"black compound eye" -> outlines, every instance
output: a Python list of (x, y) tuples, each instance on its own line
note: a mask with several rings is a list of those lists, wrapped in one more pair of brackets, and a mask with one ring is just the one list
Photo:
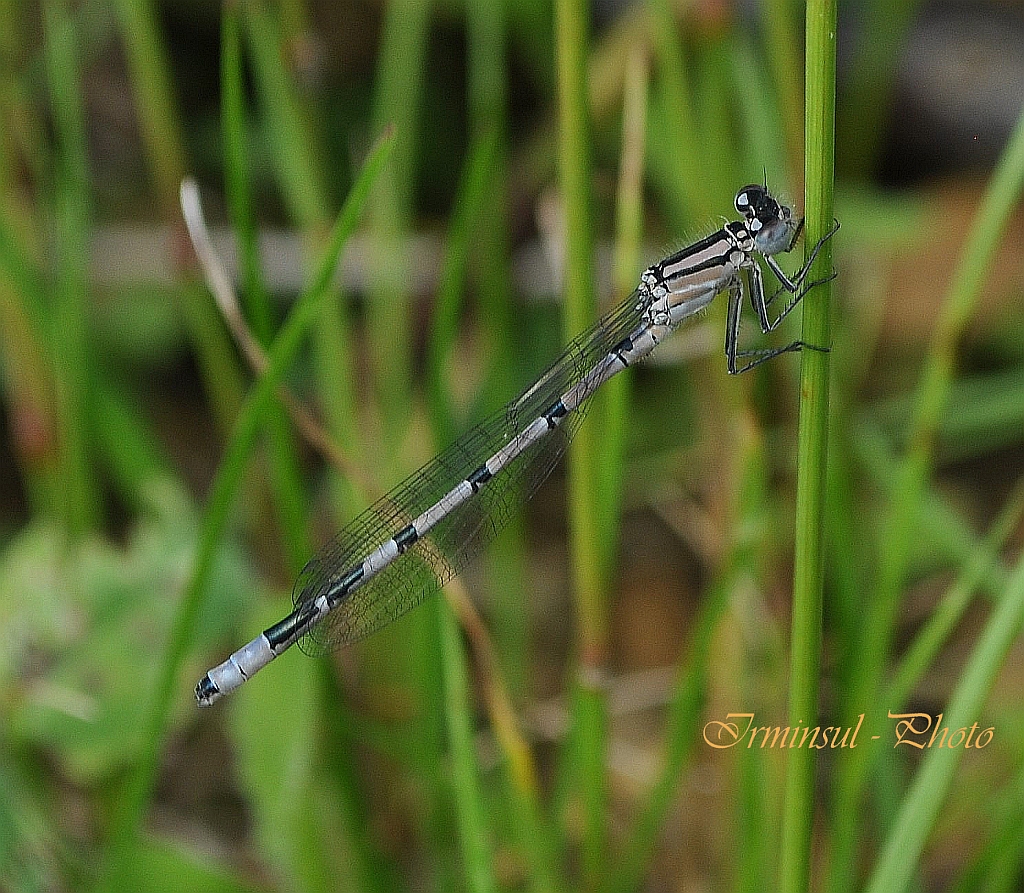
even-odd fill
[(750, 184), (738, 191), (735, 198), (735, 205), (737, 212), (749, 217), (758, 215), (765, 193), (764, 188), (756, 184)]

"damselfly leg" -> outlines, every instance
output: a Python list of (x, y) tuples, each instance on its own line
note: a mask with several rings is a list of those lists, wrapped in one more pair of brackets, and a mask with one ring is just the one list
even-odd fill
[[(755, 260), (751, 257), (747, 272), (751, 304), (763, 333), (768, 334), (778, 327), (810, 290), (835, 278), (837, 273), (809, 282), (805, 280), (824, 243), (840, 228), (836, 220), (828, 232), (818, 240), (804, 265), (791, 277), (785, 273), (772, 255), (762, 255), (781, 285), (771, 297), (766, 299), (762, 272)], [(781, 354), (806, 349), (827, 352), (830, 348), (797, 340), (778, 348), (757, 348), (740, 350), (738, 346), (743, 292), (742, 283), (737, 280), (729, 289), (729, 298), (725, 345), (728, 373), (733, 374), (743, 373)], [(768, 308), (783, 290), (793, 296), (773, 320), (769, 318)], [(794, 243), (802, 228), (802, 219), (794, 235)], [(742, 365), (737, 362), (744, 359), (750, 360)]]
[[(835, 219), (831, 228), (818, 240), (805, 263), (797, 273), (790, 277), (782, 269), (775, 258), (770, 255), (764, 255), (765, 261), (781, 285), (765, 302), (765, 307), (770, 306), (783, 291), (799, 296), (794, 298), (776, 321), (776, 325), (808, 291), (835, 278), (836, 273), (808, 283), (801, 288), (805, 279), (825, 242), (833, 236), (839, 229), (839, 222)], [(802, 230), (803, 221), (802, 219), (796, 234)]]

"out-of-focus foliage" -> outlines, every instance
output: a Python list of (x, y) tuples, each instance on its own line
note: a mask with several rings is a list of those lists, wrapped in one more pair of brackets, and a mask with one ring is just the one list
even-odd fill
[[(707, 721), (752, 711), (761, 725), (786, 726), (800, 360), (788, 356), (738, 380), (725, 376), (722, 305), (681, 331), (591, 411), (569, 481), (560, 470), (455, 586), (368, 641), (319, 662), (291, 652), (214, 710), (198, 711), (191, 688), (205, 670), (288, 611), (290, 582), (313, 549), (467, 426), (528, 385), (571, 335), (562, 319), (589, 318), (630, 291), (643, 265), (720, 225), (739, 185), (764, 180), (800, 208), (804, 173), (803, 5), (768, 0), (756, 4), (532, 0), (156, 3), (151, 0), (0, 2), (0, 887), (4, 890), (663, 889), (776, 887), (787, 754), (777, 749), (712, 750), (700, 737)], [(1021, 691), (1024, 324), (1024, 173), (1024, 20), (1013, 6), (863, 2), (845, 5), (839, 21), (834, 265), (820, 725), (865, 722), (859, 750), (817, 754), (815, 890), (900, 889), (1018, 890), (1024, 870)], [(245, 321), (283, 385), (320, 427), (317, 442), (247, 359), (196, 267), (177, 202), (182, 177), (198, 178), (218, 253), (229, 260)], [(953, 752), (892, 750), (891, 709), (996, 729), (988, 748)]]

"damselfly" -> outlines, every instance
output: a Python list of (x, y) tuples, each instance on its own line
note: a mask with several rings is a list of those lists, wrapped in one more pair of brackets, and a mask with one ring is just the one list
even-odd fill
[[(304, 652), (316, 654), (365, 638), (407, 612), (451, 579), (502, 526), (514, 505), (533, 494), (563, 453), (586, 412), (588, 398), (615, 374), (643, 359), (684, 320), (702, 310), (721, 292), (729, 293), (725, 349), (729, 374), (744, 372), (783, 352), (825, 348), (796, 340), (780, 348), (738, 349), (744, 283), (762, 332), (771, 333), (811, 288), (830, 278), (804, 283), (813, 260), (838, 223), (816, 243), (805, 265), (790, 278), (773, 257), (793, 248), (804, 225), (762, 185), (748, 185), (736, 193), (735, 206), (741, 218), (646, 269), (634, 294), (575, 339), (533, 386), (464, 436), (353, 520), (304, 567), (293, 588), (293, 611), (207, 673), (194, 689), (199, 705), (207, 706), (236, 688), (297, 641)], [(766, 298), (759, 256), (781, 284), (776, 293)], [(786, 305), (771, 319), (771, 304), (785, 291)]]

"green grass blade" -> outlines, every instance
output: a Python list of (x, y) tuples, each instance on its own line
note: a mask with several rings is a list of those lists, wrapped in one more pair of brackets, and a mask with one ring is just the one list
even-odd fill
[(390, 133), (383, 137), (369, 156), (342, 209), (314, 281), (297, 302), (269, 351), (267, 370), (254, 387), (244, 405), (211, 489), (194, 566), (174, 622), (162, 663), (147, 722), (143, 754), (131, 777), (113, 828), (103, 883), (108, 882), (130, 859), (143, 814), (152, 792), (170, 710), (184, 694), (177, 688), (179, 672), (189, 647), (204, 590), (236, 491), (242, 479), (253, 444), (275, 394), (275, 388), (296, 355), (302, 339), (317, 316), (330, 288), (341, 249), (358, 223), (372, 185), (390, 154), (392, 141)]
[[(449, 603), (443, 602), (436, 612), (441, 660), (444, 711), (447, 726), (451, 783), (464, 872), (469, 890), (485, 893), (498, 887), (492, 871), (489, 840), (491, 833), (483, 805), (475, 750), (466, 657), (456, 616)], [(445, 374), (446, 364), (454, 352), (462, 296), (464, 292), (470, 238), (484, 209), (485, 187), (489, 180), (496, 145), (492, 135), (471, 148), (463, 170), (448, 233), (448, 240), (438, 289), (434, 318), (428, 338), (426, 369), (426, 397), (435, 443), (451, 444), (459, 426)]]
[[(328, 225), (328, 209), (331, 205), (321, 134), (314, 124), (287, 62), (287, 44), (279, 18), (260, 0), (245, 4), (242, 13), (261, 119), (261, 126), (267, 136), (276, 175), (289, 216), (305, 236), (304, 267), (308, 269), (310, 258), (315, 256)], [(345, 313), (338, 301), (324, 304), (323, 314), (314, 329), (314, 364), (319, 398), (328, 431), (348, 456), (359, 456), (359, 439), (357, 433), (353, 337)], [(357, 487), (335, 475), (331, 481), (339, 514), (349, 516), (361, 506)]]
[[(822, 635), (823, 554), (830, 366), (828, 353), (804, 350), (801, 355), (801, 401), (799, 422), (789, 707), (789, 726), (816, 721)], [(808, 252), (833, 224), (836, 33), (836, 3), (832, 0), (813, 0), (807, 4), (805, 234)], [(800, 748), (787, 754), (786, 778), (780, 863), (780, 890), (784, 893), (804, 893), (809, 885), (814, 804), (814, 750)], [(813, 290), (803, 301), (803, 341), (816, 345), (830, 346), (830, 282)], [(832, 271), (831, 240), (824, 245), (807, 280), (826, 278)]]
[[(916, 875), (918, 861), (952, 784), (954, 775), (967, 748), (934, 746), (929, 749), (909, 791), (903, 801), (894, 825), (885, 842), (866, 889), (866, 893), (903, 893)], [(981, 714), (982, 707), (1008, 652), (1024, 625), (1024, 559), (1020, 559), (1003, 598), (991, 615), (944, 713), (942, 724), (953, 736), (959, 728), (969, 729)]]
[(130, 400), (113, 384), (100, 375), (93, 384), (97, 441), (106, 456), (114, 484), (122, 501), (140, 511), (148, 507), (145, 489), (154, 479), (171, 480), (174, 476), (172, 465), (153, 433), (141, 423)]
[[(18, 287), (8, 267), (4, 266), (0, 288), (0, 367), (3, 377), (3, 397), (8, 409), (12, 448), (25, 483), (26, 495), (34, 517), (60, 517), (66, 494), (60, 479), (60, 468), (50, 459), (57, 446), (53, 439), (57, 429), (57, 410), (54, 399), (53, 365), (50, 359), (49, 346), (36, 322), (30, 306), (35, 300)], [(39, 283), (38, 306), (42, 306), (44, 291)], [(0, 246), (0, 265), (5, 265), (2, 246)]]
[(474, 893), (488, 893), (497, 889), (497, 882), (492, 869), (489, 839), (491, 835), (481, 797), (475, 751), (465, 653), (458, 624), (453, 611), (447, 603), (442, 603), (437, 613), (439, 617), (448, 736), (456, 818), (468, 890)]
[[(646, 53), (638, 49), (631, 56), (627, 68), (623, 100), (623, 132), (616, 209), (616, 229), (614, 250), (612, 304), (624, 300), (635, 288), (641, 262), (641, 244), (643, 229), (643, 175), (647, 118), (648, 64)], [(597, 474), (603, 485), (597, 493), (598, 556), (601, 561), (602, 586), (607, 589), (612, 583), (620, 518), (631, 375), (627, 372), (615, 377), (605, 385), (601, 415), (597, 421), (602, 433)]]
[(682, 219), (700, 219), (711, 211), (713, 198), (701, 174), (700, 166), (702, 162), (700, 148), (703, 143), (701, 127), (695, 114), (691, 85), (679, 27), (670, 0), (654, 0), (651, 12), (656, 64), (661, 85), (665, 113), (656, 119), (670, 134), (675, 168), (677, 172), (675, 188), (685, 199), (686, 212)]
[(264, 116), (264, 125), (273, 150), (273, 156), (285, 203), (293, 220), (304, 230), (316, 233), (329, 219), (329, 194), (317, 135), (306, 118), (285, 62), (279, 24), (262, 0), (254, 0), (244, 5), (243, 17), (255, 82)]
[[(849, 712), (860, 712), (865, 704), (874, 703), (886, 668), (910, 549), (933, 460), (934, 440), (953, 378), (956, 348), (977, 301), (1003, 231), (1024, 184), (1024, 119), (1022, 115), (991, 179), (950, 284), (915, 395), (915, 411), (910, 431), (908, 452), (898, 466), (896, 482), (879, 540), (885, 546), (880, 555), (877, 588), (869, 603), (862, 636), (853, 659), (853, 669), (847, 701)], [(853, 829), (871, 755), (867, 748), (851, 751), (837, 780), (835, 838), (832, 869), (833, 891), (847, 890), (853, 876)]]
[[(134, 104), (139, 120), (143, 145), (155, 188), (157, 206), (164, 219), (172, 225), (179, 225), (178, 206), (178, 187), (187, 170), (183, 124), (174, 96), (169, 55), (160, 32), (155, 4), (150, 0), (117, 0), (118, 21), (130, 73)], [(243, 392), (242, 378), (226, 330), (205, 290), (186, 287), (182, 291), (181, 306), (197, 358), (206, 391), (209, 395), (220, 429), (226, 434), (238, 410)]]
[(152, 0), (117, 0), (116, 4), (127, 58), (130, 68), (141, 132), (154, 178), (158, 200), (165, 217), (176, 215), (178, 187), (186, 171), (186, 160), (180, 117), (174, 97), (171, 72), (168, 55), (158, 29), (156, 5)]
[[(224, 6), (221, 51), (221, 80), (223, 88), (222, 127), (224, 145), (226, 196), (232, 224), (238, 240), (243, 295), (256, 337), (265, 346), (272, 338), (272, 317), (269, 297), (262, 277), (257, 240), (257, 229), (248, 164), (249, 151), (246, 142), (248, 127), (244, 98), (244, 81), (240, 13), (236, 4), (228, 4)], [(270, 409), (267, 422), (269, 431), (268, 476), (281, 525), (290, 569), (297, 574), (311, 551), (305, 530), (305, 515), (299, 469), (283, 408), (276, 405)]]
[(224, 6), (221, 47), (221, 78), (223, 97), (221, 116), (225, 177), (225, 189), (232, 225), (239, 243), (239, 263), (243, 285), (241, 291), (257, 337), (264, 345), (270, 339), (272, 323), (269, 300), (262, 277), (257, 242), (257, 227), (248, 159), (251, 153), (248, 143), (249, 125), (245, 102), (245, 78), (240, 11), (237, 4), (228, 3)]
[(408, 254), (398, 245), (410, 230), (414, 211), (414, 191), (420, 114), (431, 3), (427, 0), (394, 0), (387, 6), (380, 52), (377, 63), (373, 119), (378, 128), (390, 123), (396, 127), (395, 158), (378, 186), (373, 202), (370, 230), (375, 239), (372, 278), (367, 306), (367, 328), (379, 406), (383, 422), (387, 458), (394, 459), (411, 410), (413, 321)]
[(1008, 499), (985, 537), (974, 549), (954, 582), (943, 596), (937, 608), (915, 637), (897, 668), (883, 702), (895, 711), (904, 707), (915, 686), (933, 662), (967, 609), (974, 594), (979, 588), (988, 569), (999, 561), (999, 552), (1019, 523), (1024, 512), (1024, 479)]
[(879, 149), (886, 130), (886, 116), (892, 110), (892, 96), (900, 59), (921, 4), (921, 0), (868, 0), (861, 9), (860, 33), (857, 42), (858, 49), (849, 71), (839, 123), (840, 143), (843, 147), (842, 173), (862, 178), (870, 175), (878, 160)]
[(60, 436), (60, 459), (66, 527), (73, 535), (81, 535), (96, 525), (101, 504), (98, 486), (90, 466), (88, 365), (89, 358), (86, 316), (87, 286), (87, 241), (91, 218), (84, 106), (78, 67), (76, 34), (67, 4), (60, 0), (50, 0), (44, 7), (45, 35), (44, 51), (57, 140), (56, 211), (56, 276), (51, 335)]
[[(592, 888), (598, 883), (605, 857), (605, 757), (607, 742), (607, 710), (602, 678), (607, 652), (607, 615), (606, 594), (600, 572), (598, 502), (595, 496), (602, 484), (597, 478), (599, 446), (594, 426), (584, 424), (569, 449), (568, 488), (572, 571), (579, 637), (579, 678), (575, 681), (572, 711), (572, 755), (576, 764), (583, 828), (583, 871), (586, 884)], [(589, 49), (587, 5), (579, 0), (557, 0), (555, 9), (557, 90), (559, 127), (559, 184), (565, 220), (566, 255), (563, 324), (569, 336), (584, 329), (595, 317), (596, 302), (593, 270), (594, 254), (591, 184), (592, 170), (587, 87), (587, 64)], [(591, 410), (603, 416), (605, 399), (599, 393)]]
[[(472, 144), (493, 132), (496, 145), (496, 156), (488, 191), (490, 197), (489, 212), (479, 223), (473, 261), (473, 271), (479, 317), (487, 342), (491, 369), (480, 401), (487, 412), (503, 404), (521, 385), (517, 332), (518, 308), (514, 305), (510, 239), (510, 133), (512, 126), (508, 119), (507, 20), (513, 13), (506, 3), (492, 0), (469, 0), (466, 6), (469, 126)], [(522, 593), (528, 590), (524, 508), (514, 509), (505, 530), (487, 549), (488, 579), (492, 581), (490, 626), (503, 676), (514, 699), (525, 695), (530, 664), (527, 612), (522, 610)]]
[(452, 442), (463, 425), (451, 401), (451, 391), (446, 378), (446, 368), (453, 355), (458, 331), (469, 256), (470, 239), (480, 224), (488, 195), (486, 188), (491, 181), (497, 148), (496, 134), (492, 132), (470, 148), (461, 179), (448, 231), (448, 240), (437, 289), (433, 320), (428, 338), (426, 357), (426, 397), (435, 434), (435, 443), (442, 447)]
[(803, 149), (802, 88), (800, 66), (801, 48), (799, 44), (798, 14), (800, 5), (790, 0), (766, 0), (761, 6), (765, 30), (765, 41), (774, 82), (775, 90), (771, 92), (777, 99), (781, 114), (783, 137), (791, 159), (798, 160)]

